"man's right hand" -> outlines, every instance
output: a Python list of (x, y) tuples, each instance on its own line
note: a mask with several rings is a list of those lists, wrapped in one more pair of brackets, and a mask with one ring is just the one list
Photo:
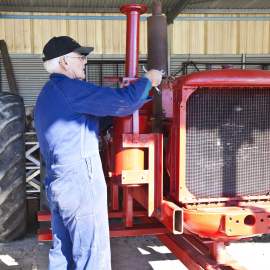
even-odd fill
[(148, 71), (143, 75), (151, 81), (153, 87), (154, 87), (158, 86), (161, 82), (162, 78), (162, 72), (158, 70), (154, 69), (152, 69)]

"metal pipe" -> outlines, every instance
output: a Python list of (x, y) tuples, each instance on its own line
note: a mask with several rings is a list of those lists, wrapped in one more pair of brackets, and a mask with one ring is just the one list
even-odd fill
[[(147, 8), (145, 5), (128, 4), (121, 7), (120, 10), (122, 13), (126, 14), (127, 18), (126, 39), (126, 58), (125, 73), (126, 77), (131, 78), (136, 78), (138, 75), (138, 69), (139, 47), (139, 34), (140, 26), (139, 28), (140, 19), (140, 15), (145, 12), (146, 12)], [(132, 127), (133, 133), (139, 133), (139, 112), (138, 110), (133, 113), (132, 123)]]
[(122, 13), (126, 14), (127, 18), (126, 45), (126, 61), (125, 72), (127, 77), (132, 78), (136, 78), (138, 74), (138, 67), (139, 45), (139, 29), (140, 15), (146, 12), (147, 8), (145, 5), (132, 4), (128, 4), (121, 7), (120, 10)]
[(160, 1), (154, 0), (152, 6), (152, 16), (147, 17), (147, 27), (148, 37), (147, 42), (148, 48), (148, 69), (155, 69), (164, 70), (167, 74), (167, 65), (168, 67), (167, 60), (168, 51), (167, 40), (167, 25), (166, 16), (161, 13), (162, 6)]
[[(167, 21), (166, 16), (162, 15), (162, 6), (160, 0), (153, 0), (152, 5), (152, 16), (147, 18), (147, 27), (148, 37), (147, 41), (148, 53), (148, 69), (153, 69), (164, 70), (167, 75), (168, 68), (168, 62), (167, 25)], [(163, 115), (162, 108), (162, 95), (154, 91), (153, 105), (152, 128), (152, 132), (162, 132), (162, 119)]]

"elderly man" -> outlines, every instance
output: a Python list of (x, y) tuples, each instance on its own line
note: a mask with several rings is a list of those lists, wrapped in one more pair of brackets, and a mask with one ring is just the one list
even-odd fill
[(86, 58), (93, 48), (89, 47), (83, 47), (70, 37), (62, 36), (51, 38), (43, 49), (44, 59), (44, 67), (51, 74), (50, 79), (43, 88), (37, 100), (35, 110), (35, 125), (42, 155), (46, 164), (46, 177), (45, 182), (46, 192), (52, 216), (53, 247), (49, 254), (49, 269), (53, 270), (74, 269), (80, 270), (85, 269), (97, 270), (102, 269), (111, 269), (106, 187), (100, 159), (98, 145), (99, 117), (106, 116), (125, 116), (140, 108), (146, 101), (149, 92), (152, 86), (157, 86), (161, 80), (161, 72), (154, 70), (147, 72), (144, 77), (124, 88), (118, 88), (100, 87), (84, 81)]

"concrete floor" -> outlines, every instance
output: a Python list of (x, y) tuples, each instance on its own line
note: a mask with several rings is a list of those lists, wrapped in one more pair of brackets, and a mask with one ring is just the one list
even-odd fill
[[(124, 270), (128, 269), (141, 270), (149, 270), (147, 269), (162, 270), (166, 269), (175, 270), (186, 270), (187, 268), (179, 261), (175, 257), (167, 248), (163, 246), (157, 238), (153, 237), (136, 237), (132, 238), (117, 238), (111, 240), (112, 254), (112, 270)], [(38, 243), (34, 235), (27, 235), (24, 239), (10, 243), (0, 244), (0, 270), (46, 270), (48, 265), (48, 252), (50, 247), (50, 243)]]
[[(137, 270), (146, 270), (150, 269), (159, 270), (186, 270), (187, 268), (179, 261), (175, 257), (156, 237), (135, 237), (133, 238), (115, 238), (111, 240), (112, 254), (112, 266), (113, 270), (124, 270), (128, 269)], [(29, 234), (24, 239), (10, 243), (0, 244), (0, 270), (46, 270), (48, 263), (48, 252), (50, 247), (50, 243), (37, 243), (35, 235)], [(234, 243), (227, 247), (228, 252), (243, 266), (250, 270), (270, 270), (270, 237), (257, 238), (254, 242)]]

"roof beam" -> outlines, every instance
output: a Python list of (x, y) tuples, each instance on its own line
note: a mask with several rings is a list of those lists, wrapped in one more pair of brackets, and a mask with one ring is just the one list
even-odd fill
[(172, 24), (174, 20), (178, 15), (187, 5), (190, 1), (191, 0), (179, 0), (177, 4), (170, 9), (166, 14), (167, 18), (167, 22), (168, 24)]

